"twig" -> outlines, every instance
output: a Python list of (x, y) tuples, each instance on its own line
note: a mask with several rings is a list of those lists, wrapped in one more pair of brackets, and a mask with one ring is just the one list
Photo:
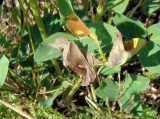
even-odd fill
[(66, 85), (66, 86), (53, 90), (45, 92), (39, 92), (39, 94), (47, 94), (55, 92), (59, 90), (61, 90), (68, 87), (69, 86), (71, 85), (69, 84), (70, 85)]
[(97, 102), (96, 94), (95, 93), (95, 89), (93, 84), (90, 84), (91, 88), (92, 95), (95, 102)]
[(24, 112), (12, 105), (8, 103), (3, 101), (4, 100), (0, 100), (0, 103), (11, 109), (24, 117), (30, 119), (34, 119), (32, 116)]
[[(16, 76), (17, 74), (18, 61), (20, 52), (20, 50), (22, 41), (22, 37), (24, 32), (24, 30), (26, 23), (27, 19), (27, 15), (29, 7), (29, 4), (28, 4), (26, 12), (24, 19), (24, 24), (23, 22), (22, 30), (19, 41), (18, 49), (16, 61), (15, 67), (16, 71)], [(17, 78), (18, 80), (18, 75)]]
[(121, 85), (117, 95), (113, 103), (112, 104), (112, 110), (111, 108), (112, 112), (114, 111), (116, 106), (116, 102), (117, 102), (120, 95), (120, 93), (122, 89), (123, 85)]

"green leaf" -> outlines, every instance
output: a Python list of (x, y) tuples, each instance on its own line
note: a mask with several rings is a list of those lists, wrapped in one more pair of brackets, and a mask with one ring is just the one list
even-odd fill
[(35, 61), (37, 61), (41, 62), (49, 60), (53, 58), (57, 58), (58, 59), (61, 55), (61, 53), (59, 49), (49, 46), (48, 43), (52, 43), (58, 38), (66, 38), (70, 40), (75, 40), (77, 39), (73, 36), (67, 33), (61, 32), (57, 32), (59, 33), (56, 33), (48, 37), (45, 41), (40, 44), (34, 56)]
[(96, 50), (94, 49), (98, 49), (97, 42), (96, 44), (95, 40), (91, 39), (87, 36), (84, 36), (79, 38), (81, 40), (77, 40), (76, 43), (78, 46), (84, 49), (85, 49), (90, 52), (91, 51)]
[(114, 101), (115, 98), (118, 92), (119, 88), (119, 87), (118, 83), (110, 79), (105, 79), (104, 81), (103, 79), (101, 86), (100, 87), (96, 89), (96, 95), (99, 97), (104, 99), (105, 101), (107, 96), (108, 97), (110, 101)]
[(156, 23), (158, 24), (155, 24), (151, 26), (147, 29), (148, 35), (152, 34), (150, 38), (150, 40), (158, 45), (160, 45), (160, 39), (159, 41), (160, 36), (160, 32), (159, 27), (160, 29), (160, 23)]
[(151, 72), (160, 73), (160, 69), (159, 71), (160, 67), (160, 46), (151, 41), (149, 41), (140, 51), (138, 55), (138, 58), (143, 66), (148, 70)]
[(123, 13), (125, 10), (128, 4), (129, 0), (112, 0), (107, 3), (108, 9), (111, 9), (118, 13)]
[(147, 14), (149, 14), (155, 11), (160, 8), (160, 0), (145, 0), (145, 8), (144, 12)]
[(118, 32), (117, 28), (112, 26), (112, 25), (107, 24), (103, 22), (93, 22), (89, 24), (88, 27), (91, 31), (92, 33), (96, 35), (101, 45), (102, 46), (107, 45), (113, 43), (113, 42), (116, 38), (116, 35), (113, 33)]
[[(47, 98), (49, 99), (43, 100), (41, 100), (40, 103), (41, 104), (45, 107), (50, 107), (53, 103), (53, 102), (57, 96), (58, 96), (64, 92), (67, 88), (64, 88), (64, 90), (62, 87), (69, 85), (69, 82), (67, 81), (63, 81), (62, 83), (56, 86), (56, 87), (52, 90), (60, 89), (50, 94), (51, 95)], [(58, 88), (62, 88), (63, 89), (61, 89)]]
[(100, 73), (104, 75), (106, 75), (116, 73), (121, 71), (121, 66), (119, 65), (115, 65), (117, 66), (102, 66), (101, 69)]
[(116, 26), (121, 33), (122, 35), (123, 36), (129, 40), (133, 39), (134, 38), (140, 38), (144, 39), (146, 36), (146, 31), (142, 23), (139, 21), (138, 20), (129, 18), (121, 14), (117, 14), (113, 17), (113, 21)]
[(142, 116), (142, 106), (141, 102), (140, 95), (135, 95), (134, 100), (134, 104), (132, 108), (131, 107), (131, 112), (130, 113), (136, 116)]
[(86, 15), (86, 13), (81, 10), (75, 10), (75, 13), (85, 24), (90, 23), (93, 21)]
[[(51, 14), (46, 14), (42, 19), (42, 20), (44, 24), (44, 25), (47, 35), (48, 36), (59, 31), (62, 25), (62, 23), (58, 14), (53, 15)], [(36, 23), (33, 27), (31, 27), (32, 38), (34, 43), (35, 49), (37, 48), (39, 44), (43, 41), (41, 36), (40, 33), (39, 29)]]
[(146, 89), (149, 84), (150, 81), (149, 78), (144, 77), (142, 76), (130, 74), (127, 74), (125, 78), (125, 82), (123, 86), (123, 88), (118, 100), (119, 105), (121, 105), (123, 109), (127, 109), (130, 103), (131, 99), (133, 95), (138, 95), (143, 91)]
[(65, 16), (69, 14), (74, 11), (70, 0), (58, 0), (58, 3), (57, 3), (59, 10), (59, 14), (61, 19), (64, 24), (65, 21)]
[(0, 86), (2, 86), (3, 85), (5, 80), (7, 76), (8, 71), (9, 61), (5, 55), (0, 54)]

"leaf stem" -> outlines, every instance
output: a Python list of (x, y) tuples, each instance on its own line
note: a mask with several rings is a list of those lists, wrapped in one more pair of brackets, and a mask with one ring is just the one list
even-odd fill
[(69, 92), (65, 100), (66, 105), (67, 104), (70, 103), (74, 95), (80, 87), (82, 82), (82, 80), (78, 80), (78, 81), (72, 88)]
[(99, 21), (101, 18), (103, 13), (104, 5), (106, 1), (107, 0), (99, 0), (99, 2), (96, 15), (94, 20), (97, 21)]
[(98, 40), (99, 39), (95, 38), (95, 42), (97, 43), (99, 50), (101, 56), (104, 62), (107, 62), (107, 60), (102, 50)]

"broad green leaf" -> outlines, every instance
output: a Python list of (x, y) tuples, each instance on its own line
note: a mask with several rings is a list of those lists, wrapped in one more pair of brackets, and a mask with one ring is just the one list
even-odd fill
[(160, 8), (160, 0), (145, 0), (145, 8), (144, 12), (148, 14), (149, 14), (155, 11)]
[(144, 39), (146, 36), (146, 31), (142, 23), (139, 21), (138, 20), (129, 18), (121, 14), (118, 14), (118, 13), (113, 17), (113, 21), (116, 26), (121, 33), (122, 35), (123, 36), (129, 40), (133, 39), (134, 38), (140, 38)]
[(92, 51), (96, 49), (98, 49), (97, 42), (96, 44), (95, 40), (91, 39), (87, 36), (84, 36), (79, 38), (81, 40), (77, 40), (76, 43), (79, 47), (86, 49), (88, 51)]
[(61, 53), (59, 49), (49, 46), (48, 43), (52, 43), (58, 38), (66, 38), (70, 40), (75, 40), (77, 39), (73, 36), (67, 33), (61, 32), (57, 32), (59, 33), (56, 33), (48, 37), (45, 41), (40, 44), (34, 56), (35, 61), (37, 61), (41, 62), (49, 60), (53, 58), (59, 58), (61, 55)]
[(160, 29), (159, 31), (160, 27), (160, 23), (156, 23), (158, 24), (155, 24), (151, 26), (147, 29), (148, 35), (151, 35), (150, 40), (160, 46)]
[(150, 81), (149, 78), (147, 78), (142, 76), (130, 74), (127, 74), (125, 78), (125, 82), (123, 86), (123, 88), (118, 100), (119, 105), (123, 105), (122, 106), (123, 109), (127, 109), (130, 103), (130, 101), (133, 95), (138, 95), (146, 89), (149, 84)]
[[(53, 102), (56, 98), (58, 96), (62, 94), (67, 88), (63, 88), (61, 87), (64, 87), (68, 85), (69, 87), (69, 82), (67, 81), (63, 81), (63, 82), (55, 87), (54, 90), (58, 89), (60, 89), (56, 91), (50, 94), (51, 95), (47, 97), (49, 98), (45, 100), (41, 100), (40, 103), (41, 104), (45, 107), (50, 107), (53, 103)], [(61, 89), (58, 88), (62, 88), (62, 89)]]
[(141, 50), (138, 55), (138, 58), (143, 66), (148, 70), (151, 72), (160, 73), (160, 46), (151, 41), (149, 41)]
[(92, 33), (96, 35), (101, 45), (101, 46), (108, 45), (112, 43), (114, 43), (112, 42), (116, 39), (116, 35), (113, 33), (118, 32), (117, 28), (112, 26), (112, 25), (107, 24), (103, 22), (93, 22), (89, 24), (88, 23), (88, 27)]
[(100, 73), (104, 75), (106, 75), (116, 73), (121, 71), (121, 66), (119, 65), (115, 65), (117, 66), (102, 66), (101, 69)]
[(8, 71), (9, 61), (5, 55), (0, 54), (0, 86), (2, 86), (3, 85), (5, 80), (7, 76)]
[(108, 97), (110, 101), (114, 101), (115, 98), (118, 92), (119, 88), (119, 87), (118, 83), (110, 79), (105, 79), (104, 81), (103, 79), (101, 86), (100, 87), (96, 89), (96, 95), (99, 97), (104, 99), (105, 101), (107, 97)]
[(108, 9), (111, 9), (118, 13), (123, 13), (125, 10), (128, 4), (129, 0), (112, 0), (107, 3)]
[(73, 13), (73, 8), (70, 0), (58, 0), (57, 3), (59, 10), (59, 14), (63, 23), (65, 23), (65, 16), (71, 13), (72, 11)]

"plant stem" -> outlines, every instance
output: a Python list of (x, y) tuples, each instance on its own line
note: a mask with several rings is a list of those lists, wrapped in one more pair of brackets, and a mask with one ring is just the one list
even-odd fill
[(107, 62), (107, 60), (103, 52), (99, 43), (98, 39), (96, 38), (95, 40), (98, 46), (100, 54), (104, 62)]
[(17, 73), (18, 62), (20, 50), (22, 41), (22, 38), (24, 30), (26, 23), (27, 19), (26, 21), (27, 17), (27, 13), (29, 8), (29, 4), (28, 4), (26, 12), (24, 19), (24, 24), (23, 22), (22, 30), (19, 40), (18, 50), (17, 55), (15, 67), (16, 71), (16, 75)]
[(26, 118), (30, 119), (34, 119), (32, 116), (24, 112), (12, 105), (8, 103), (3, 101), (4, 100), (0, 100), (0, 103), (14, 111)]
[(48, 12), (48, 8), (49, 0), (45, 0), (44, 7), (44, 14), (47, 14)]
[(93, 9), (92, 0), (90, 0), (90, 7), (91, 15), (91, 19), (94, 20), (94, 16)]
[(57, 74), (59, 77), (62, 83), (63, 79), (62, 76), (62, 72), (57, 61), (55, 60), (57, 59), (52, 58), (51, 61), (54, 66), (55, 69)]
[(99, 0), (99, 2), (96, 15), (94, 20), (97, 21), (99, 21), (102, 16), (105, 2), (107, 1), (105, 0)]
[(90, 84), (91, 88), (92, 95), (95, 102), (97, 102), (96, 94), (95, 93), (95, 89), (93, 84)]
[(80, 87), (82, 82), (82, 80), (78, 80), (78, 81), (72, 88), (69, 92), (65, 100), (66, 105), (67, 104), (70, 103), (74, 95)]
[(47, 38), (47, 34), (42, 20), (37, 6), (36, 0), (29, 0), (31, 7), (32, 10), (35, 18), (40, 32), (43, 40), (45, 40)]
[(141, 5), (142, 1), (143, 0), (139, 0), (138, 4), (127, 14), (128, 17), (132, 17), (135, 12), (140, 5)]
[(108, 112), (110, 116), (111, 118), (112, 116), (110, 108), (108, 97), (107, 96), (106, 101)]
[[(30, 2), (31, 8), (33, 12), (35, 18), (40, 32), (42, 37), (43, 41), (47, 38), (47, 34), (42, 20), (40, 16), (40, 15), (37, 5), (36, 0), (29, 0)], [(51, 59), (52, 62), (55, 67), (55, 69), (57, 73), (60, 77), (62, 80), (61, 76), (62, 78), (62, 73), (58, 64), (56, 60), (57, 59), (52, 58), (54, 59)]]
[(85, 0), (84, 3), (83, 11), (87, 14), (88, 14), (89, 1), (90, 0)]

